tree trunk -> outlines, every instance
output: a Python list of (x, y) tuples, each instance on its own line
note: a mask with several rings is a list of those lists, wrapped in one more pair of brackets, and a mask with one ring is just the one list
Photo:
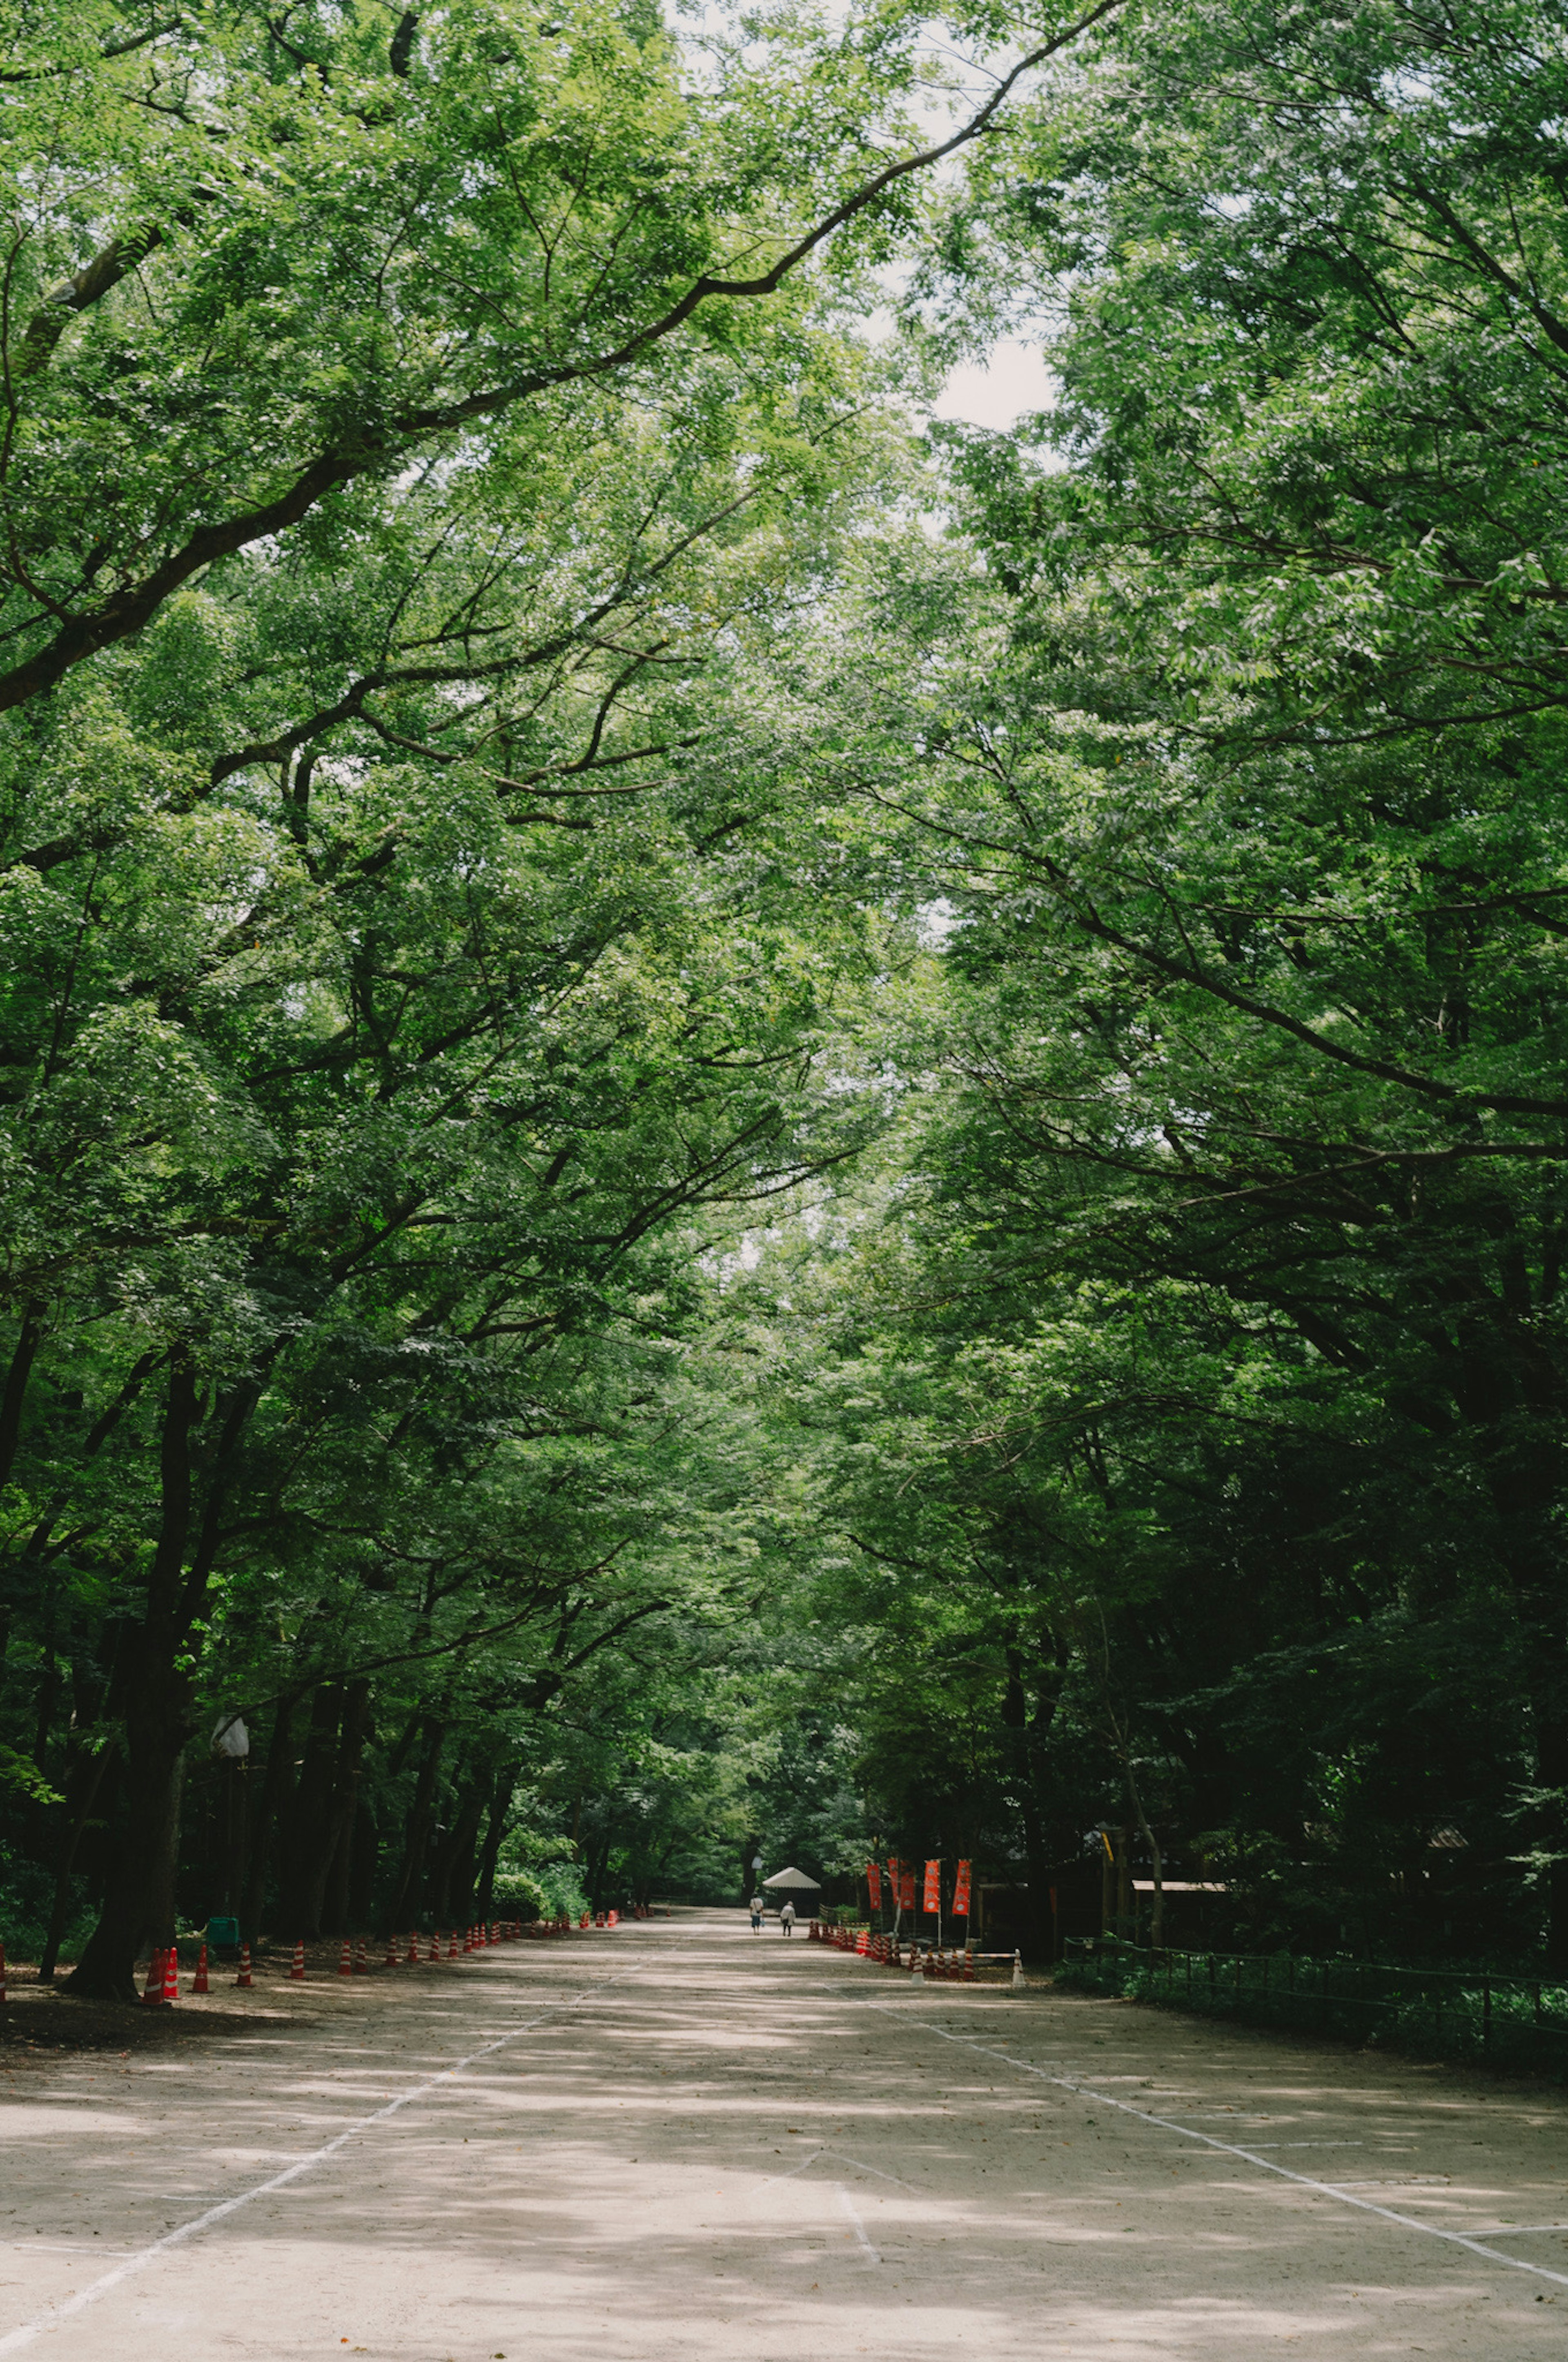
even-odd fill
[(432, 1718), (426, 1722), (426, 1748), (422, 1760), (407, 1826), (403, 1860), (390, 1908), (390, 1926), (400, 1929), (417, 1907), (433, 1813), (434, 1794), (445, 1730), (445, 1721)]
[(345, 1692), (337, 1761), (327, 1836), (331, 1850), (323, 1862), (317, 1916), (323, 1933), (347, 1934), (352, 1849), (363, 1757), (370, 1722), (370, 1685), (367, 1680), (356, 1680)]
[(1014, 1738), (1027, 1875), (1024, 1915), (1024, 1950), (1032, 1960), (1049, 1957), (1051, 1946), (1048, 1898), (1049, 1867), (1035, 1777), (1027, 1701), (1017, 1655), (1009, 1650), (1007, 1679), (1001, 1718)]
[(80, 1843), (107, 1770), (116, 1752), (113, 1743), (100, 1747), (92, 1756), (82, 1757), (74, 1769), (72, 1807), (63, 1838), (47, 1937), (39, 1969), (39, 1982), (52, 1981), (69, 1915), (71, 1874)]
[(269, 1748), (250, 1835), (250, 1849), (246, 1887), (240, 1915), (242, 1941), (251, 1944), (258, 1942), (264, 1904), (270, 1836), (275, 1819), (280, 1818), (291, 1787), (292, 1718), (299, 1699), (291, 1694), (277, 1703)]
[(334, 1768), (338, 1749), (343, 1693), (337, 1685), (324, 1683), (316, 1691), (291, 1810), (281, 1828), (281, 1856), (277, 1931), (285, 1940), (313, 1939), (320, 1934), (321, 1902), (330, 1859), (330, 1827)]
[(190, 1681), (169, 1663), (150, 1636), (143, 1632), (134, 1651), (125, 1719), (124, 1828), (97, 1926), (63, 1990), (82, 1997), (136, 2000), (135, 1964), (145, 1945), (172, 1943), (174, 1932), (174, 1877), (184, 1750), (191, 1730)]
[(171, 1943), (174, 1931), (174, 1880), (184, 1749), (192, 1727), (192, 1683), (181, 1665), (183, 1630), (181, 1608), (184, 1558), (192, 1515), (191, 1438), (199, 1415), (195, 1382), (191, 1363), (181, 1358), (171, 1363), (160, 1442), (160, 1519), (159, 1539), (148, 1573), (146, 1617), (121, 1658), (116, 1677), (124, 1720), (124, 1830), (97, 1926), (65, 1990), (93, 1998), (135, 1998), (135, 1964), (144, 1942)]
[(491, 1909), (495, 1876), (500, 1844), (503, 1838), (521, 1765), (515, 1762), (503, 1767), (496, 1778), (490, 1800), (488, 1824), (481, 1860), (476, 1901), (476, 1916), (482, 1921), (488, 1918)]
[(485, 1790), (476, 1785), (468, 1789), (446, 1840), (440, 1851), (432, 1884), (431, 1907), (438, 1924), (450, 1915), (462, 1921), (474, 1919), (474, 1853), (487, 1799)]
[(379, 1831), (373, 1813), (361, 1795), (357, 1803), (355, 1820), (347, 1912), (352, 1928), (367, 1930), (372, 1923), (375, 1882), (379, 1853)]

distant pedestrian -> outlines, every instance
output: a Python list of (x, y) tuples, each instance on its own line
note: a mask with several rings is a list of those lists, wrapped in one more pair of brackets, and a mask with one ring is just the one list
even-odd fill
[(796, 1915), (793, 1901), (786, 1899), (780, 1915), (783, 1934), (787, 1937), (792, 1936)]
[(749, 1907), (750, 1911), (751, 1932), (761, 1933), (764, 1904), (764, 1897), (757, 1892), (751, 1899)]

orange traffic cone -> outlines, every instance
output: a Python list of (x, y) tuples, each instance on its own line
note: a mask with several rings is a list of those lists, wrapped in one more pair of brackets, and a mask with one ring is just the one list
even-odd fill
[(204, 1994), (209, 1993), (208, 1947), (203, 1943), (201, 1947), (192, 1981), (192, 1994)]
[(428, 1961), (439, 1961), (442, 1956), (439, 1932), (433, 1932), (430, 1937), (430, 1948), (427, 1957)]
[(164, 2004), (172, 2004), (178, 2001), (178, 1954), (175, 1947), (170, 1947), (164, 1951), (161, 1998)]
[(291, 1967), (290, 1973), (290, 1981), (303, 1981), (305, 1978), (304, 1948), (303, 1938), (296, 1941)]
[(368, 1975), (367, 1950), (367, 1939), (363, 1935), (356, 1940), (353, 1973), (357, 1976)]
[(406, 1957), (406, 1963), (417, 1965), (419, 1961), (417, 1933), (411, 1931)]
[(250, 1948), (247, 1941), (241, 1945), (239, 1968), (236, 1981), (236, 1988), (251, 1988), (253, 1984)]
[(400, 1963), (395, 1936), (389, 1935), (388, 1947), (384, 1966), (394, 1969)]
[(340, 1977), (349, 1978), (353, 1975), (352, 1946), (350, 1939), (345, 1937), (342, 1943), (340, 1960), (337, 1972)]
[(458, 1940), (456, 1931), (453, 1930), (449, 1933), (447, 1955), (447, 1959), (455, 1959), (458, 1956)]
[(141, 1999), (143, 2005), (158, 2006), (161, 2003), (163, 1982), (161, 1948), (155, 1948), (150, 1955), (146, 1984)]

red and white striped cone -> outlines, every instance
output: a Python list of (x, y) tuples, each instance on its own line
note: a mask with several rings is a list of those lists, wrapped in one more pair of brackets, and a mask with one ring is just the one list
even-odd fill
[(459, 1955), (457, 1933), (455, 1929), (449, 1932), (448, 1947), (446, 1957), (450, 1960), (457, 1959)]
[(202, 1943), (191, 1989), (193, 1995), (204, 1995), (210, 1992), (207, 1944)]
[(177, 2003), (179, 1997), (178, 1980), (178, 1953), (176, 1948), (170, 1946), (165, 1952), (163, 1959), (162, 2001), (168, 2006)]
[(296, 1940), (289, 1981), (303, 1981), (305, 1977), (304, 1947), (303, 1938)]
[(253, 1985), (250, 1948), (248, 1942), (241, 1944), (239, 1967), (236, 1981), (236, 1988), (250, 1989)]
[(156, 2006), (161, 2004), (163, 1983), (162, 1948), (154, 1948), (150, 1955), (146, 1984), (141, 1999), (142, 2005)]
[(441, 1943), (439, 1932), (433, 1932), (430, 1938), (430, 1948), (427, 1957), (428, 1961), (437, 1962), (442, 1959)]
[(417, 1933), (411, 1930), (406, 1956), (406, 1964), (419, 1965), (419, 1957)]
[(384, 1966), (393, 1968), (399, 1965), (399, 1957), (396, 1939), (394, 1936), (389, 1935)]
[(342, 1943), (340, 1959), (337, 1972), (340, 1977), (348, 1978), (353, 1974), (352, 1943), (345, 1936)]
[(353, 1971), (356, 1976), (366, 1976), (369, 1974), (367, 1957), (367, 1940), (362, 1934), (356, 1940), (355, 1953)]

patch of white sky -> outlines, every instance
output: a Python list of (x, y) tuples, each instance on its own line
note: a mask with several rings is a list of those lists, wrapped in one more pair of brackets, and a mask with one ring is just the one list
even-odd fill
[[(926, 417), (1005, 433), (1024, 418), (1054, 407), (1058, 384), (1043, 358), (1040, 340), (1022, 326), (1017, 334), (998, 338), (984, 355), (961, 360), (949, 370)], [(938, 77), (925, 93), (912, 92), (905, 103), (919, 135), (934, 146), (947, 139), (988, 95), (1018, 58), (1016, 49), (982, 56), (956, 43), (949, 28), (935, 17), (927, 22), (919, 48)], [(712, 69), (708, 43), (731, 39), (736, 17), (725, 0), (674, 0), (682, 44), (698, 77), (707, 80)], [(909, 275), (908, 266), (894, 266), (883, 276), (892, 301), (868, 315), (861, 332), (873, 344), (886, 341), (897, 330), (894, 305)], [(823, 0), (818, 11), (825, 28), (846, 20), (853, 0)], [(962, 170), (961, 160), (952, 157), (935, 169), (939, 177), (955, 180)]]

